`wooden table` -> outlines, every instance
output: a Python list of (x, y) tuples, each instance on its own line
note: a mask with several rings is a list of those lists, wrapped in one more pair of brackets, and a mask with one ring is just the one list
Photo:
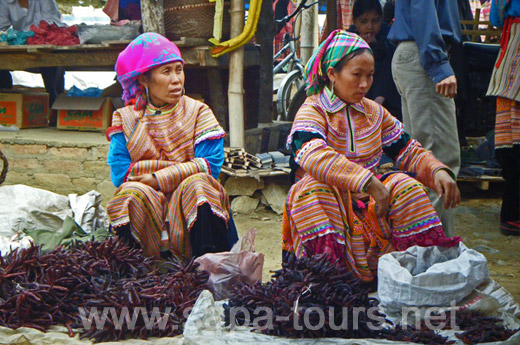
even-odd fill
[[(24, 70), (41, 67), (63, 67), (67, 70), (113, 70), (118, 55), (127, 45), (131, 41), (110, 41), (99, 44), (83, 44), (71, 46), (39, 45), (0, 46), (0, 69), (7, 70)], [(209, 46), (199, 44), (202, 43), (207, 44), (205, 40), (186, 40), (174, 42), (179, 46), (186, 67), (204, 67), (227, 68), (229, 64), (229, 54), (216, 58), (211, 57)], [(245, 66), (259, 66), (259, 51), (252, 46), (245, 49)]]
[[(63, 67), (67, 70), (72, 71), (76, 70), (83, 71), (113, 71), (119, 53), (127, 46), (130, 41), (108, 41), (97, 44), (83, 44), (71, 46), (39, 45), (0, 46), (0, 70), (29, 70), (41, 67)], [(206, 39), (184, 38), (174, 42), (179, 47), (187, 69), (204, 69), (209, 81), (209, 97), (206, 101), (210, 106), (221, 124), (227, 123), (228, 112), (225, 92), (225, 86), (220, 76), (219, 70), (229, 68), (229, 53), (216, 59), (211, 56), (209, 43)], [(244, 68), (259, 66), (260, 62), (260, 50), (250, 43), (244, 46)]]

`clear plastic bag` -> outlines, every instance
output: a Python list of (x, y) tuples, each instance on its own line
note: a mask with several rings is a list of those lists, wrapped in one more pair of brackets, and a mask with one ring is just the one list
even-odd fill
[(254, 251), (254, 240), (256, 236), (256, 229), (251, 228), (233, 247), (230, 251), (217, 253), (208, 253), (194, 260), (200, 264), (200, 268), (210, 273), (209, 282), (213, 292), (215, 300), (219, 300), (228, 298), (233, 289), (233, 286), (241, 283), (252, 284), (261, 280), (264, 261), (264, 255)]

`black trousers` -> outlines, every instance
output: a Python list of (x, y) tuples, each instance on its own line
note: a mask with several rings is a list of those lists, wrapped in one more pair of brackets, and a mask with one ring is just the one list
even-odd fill
[[(207, 253), (221, 252), (230, 250), (233, 243), (236, 242), (236, 239), (230, 238), (228, 228), (224, 220), (212, 213), (211, 208), (207, 202), (197, 208), (197, 219), (194, 223), (189, 233), (190, 243), (192, 250), (192, 256), (197, 257)], [(131, 232), (130, 224), (127, 224), (115, 229), (116, 235), (133, 247), (139, 247), (139, 245), (135, 240)], [(171, 255), (171, 252), (160, 253), (165, 258)], [(230, 218), (230, 227), (232, 221)]]
[(520, 145), (514, 145), (514, 148), (504, 148), (496, 149), (495, 152), (496, 159), (502, 169), (502, 176), (505, 180), (502, 198), (502, 202), (500, 218), (501, 223), (520, 220)]

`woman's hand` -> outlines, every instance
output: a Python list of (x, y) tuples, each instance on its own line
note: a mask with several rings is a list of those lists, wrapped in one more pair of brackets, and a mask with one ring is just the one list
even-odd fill
[(435, 189), (441, 199), (444, 195), (444, 208), (447, 209), (451, 207), (454, 207), (460, 202), (461, 198), (460, 192), (456, 183), (450, 175), (446, 170), (441, 169), (436, 172), (434, 177), (434, 181)]
[(370, 183), (369, 188), (368, 186), (367, 193), (373, 197), (376, 202), (376, 214), (379, 218), (385, 216), (389, 206), (390, 194), (388, 190), (378, 178), (372, 175), (372, 178), (369, 183)]
[(140, 182), (149, 186), (155, 189), (155, 190), (159, 190), (159, 185), (157, 180), (153, 174), (142, 174), (144, 175), (132, 176), (128, 177), (128, 181), (136, 182)]

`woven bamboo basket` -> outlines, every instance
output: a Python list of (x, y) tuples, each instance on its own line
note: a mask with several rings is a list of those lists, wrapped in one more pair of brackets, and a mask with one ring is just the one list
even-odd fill
[[(171, 40), (176, 40), (182, 37), (203, 38), (208, 39), (213, 37), (213, 30), (215, 10), (215, 2), (209, 2), (209, 0), (165, 0), (163, 5), (164, 7), (164, 23), (166, 36)], [(230, 1), (224, 1), (224, 8), (222, 30), (223, 35), (222, 39), (229, 39), (230, 29)]]

